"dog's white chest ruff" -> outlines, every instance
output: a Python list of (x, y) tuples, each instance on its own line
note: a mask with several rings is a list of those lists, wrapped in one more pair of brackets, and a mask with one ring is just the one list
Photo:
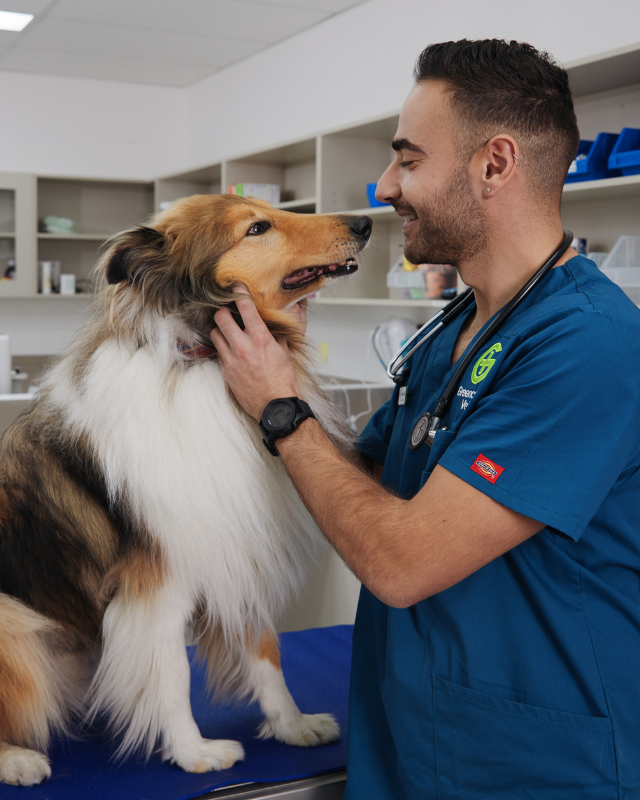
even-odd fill
[(231, 400), (216, 362), (197, 362), (185, 368), (168, 368), (162, 353), (142, 348), (133, 354), (111, 341), (97, 349), (79, 391), (58, 375), (50, 398), (63, 412), (70, 427), (87, 435), (103, 471), (111, 498), (125, 500), (135, 518), (160, 545), (177, 592), (189, 594), (194, 603), (202, 600), (225, 629), (238, 632), (250, 624), (268, 624), (277, 617), (302, 580), (309, 553), (321, 539), (318, 531), (292, 486), (279, 460), (267, 454), (256, 426)]

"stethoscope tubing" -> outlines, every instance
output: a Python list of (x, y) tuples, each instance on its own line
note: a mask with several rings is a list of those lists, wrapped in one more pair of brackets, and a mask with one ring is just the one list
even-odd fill
[[(573, 238), (572, 231), (563, 231), (563, 239), (559, 246), (529, 280), (501, 310), (461, 361), (441, 396), (431, 419), (431, 433), (435, 431), (446, 414), (455, 395), (460, 381), (470, 364), (480, 351), (516, 309), (545, 277), (571, 245)], [(467, 308), (474, 301), (473, 289), (470, 288), (434, 316), (407, 341), (389, 363), (387, 370), (388, 375), (397, 385), (405, 382), (408, 373), (399, 371), (409, 358), (435, 334)], [(411, 349), (407, 354), (406, 351), (421, 334), (431, 326), (434, 326)]]
[[(445, 326), (461, 313), (473, 300), (473, 289), (469, 288), (461, 295), (457, 297), (435, 315), (412, 336), (402, 346), (396, 355), (392, 358), (387, 367), (387, 375), (395, 382), (399, 371), (411, 356), (415, 352), (421, 347), (438, 331)], [(397, 364), (398, 360), (412, 344), (425, 331), (438, 322)]]

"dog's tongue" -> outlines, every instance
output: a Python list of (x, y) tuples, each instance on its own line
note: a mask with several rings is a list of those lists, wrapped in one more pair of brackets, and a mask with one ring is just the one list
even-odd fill
[(334, 271), (338, 268), (338, 264), (331, 264), (331, 265), (320, 267), (311, 267), (300, 269), (284, 279), (283, 283), (288, 286), (294, 286), (300, 283), (306, 282), (325, 273)]

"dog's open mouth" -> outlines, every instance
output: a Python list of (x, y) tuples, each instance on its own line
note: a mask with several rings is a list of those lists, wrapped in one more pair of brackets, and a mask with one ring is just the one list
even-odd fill
[(285, 278), (282, 282), (283, 289), (295, 290), (305, 286), (324, 276), (334, 277), (351, 274), (358, 269), (357, 261), (353, 258), (349, 258), (342, 264), (332, 264), (321, 266), (307, 267), (297, 270)]

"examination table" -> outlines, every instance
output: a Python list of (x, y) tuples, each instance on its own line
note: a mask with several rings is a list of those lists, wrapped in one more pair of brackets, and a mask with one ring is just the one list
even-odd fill
[(315, 748), (301, 748), (256, 738), (255, 734), (262, 717), (258, 705), (211, 703), (206, 694), (203, 666), (191, 658), (191, 700), (194, 717), (204, 737), (240, 740), (245, 750), (245, 760), (220, 773), (190, 774), (160, 760), (156, 755), (147, 764), (131, 759), (119, 764), (112, 760), (117, 745), (99, 730), (78, 741), (56, 741), (51, 749), (52, 778), (35, 787), (14, 787), (0, 784), (0, 800), (188, 800), (192, 798), (233, 798), (237, 800), (256, 800), (260, 798), (285, 798), (289, 800), (340, 800), (345, 783), (347, 711), (352, 626), (335, 626), (281, 634), (282, 668), (289, 688), (301, 711), (308, 713), (332, 712), (340, 724), (341, 736), (337, 742)]

